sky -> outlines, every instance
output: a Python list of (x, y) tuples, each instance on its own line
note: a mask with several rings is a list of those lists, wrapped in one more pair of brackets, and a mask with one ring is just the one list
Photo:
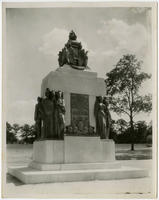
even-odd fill
[[(82, 46), (88, 51), (88, 65), (92, 70), (97, 72), (99, 77), (106, 78), (106, 73), (113, 69), (115, 65), (122, 56), (123, 55), (128, 53), (136, 55), (138, 59), (143, 61), (142, 70), (148, 73), (152, 73), (151, 22), (151, 9), (142, 7), (143, 8), (126, 8), (114, 8), (89, 8), (7, 8), (6, 15), (6, 86), (5, 84), (7, 112), (6, 111), (7, 121), (12, 124), (17, 123), (23, 125), (24, 123), (33, 124), (34, 109), (37, 97), (40, 93), (42, 79), (51, 71), (52, 71), (59, 67), (58, 62), (58, 53), (64, 46), (68, 39), (69, 32), (73, 29), (77, 36), (77, 40), (82, 42)], [(143, 84), (141, 90), (141, 94), (152, 93), (152, 81), (150, 80)], [(146, 119), (144, 120), (150, 121), (152, 115), (142, 114), (137, 116), (137, 120)]]

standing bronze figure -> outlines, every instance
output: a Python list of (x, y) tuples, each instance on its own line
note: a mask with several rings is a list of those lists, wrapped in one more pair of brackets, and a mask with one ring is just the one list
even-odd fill
[(101, 96), (97, 97), (95, 104), (95, 109), (96, 125), (96, 131), (99, 136), (100, 134), (101, 139), (106, 139), (106, 124), (105, 109), (105, 105), (103, 103), (103, 98), (104, 97)]
[(104, 113), (105, 111), (106, 123), (106, 139), (109, 139), (111, 124), (111, 115), (108, 108), (108, 103), (106, 97), (104, 97), (103, 102), (105, 106)]
[(51, 93), (49, 89), (47, 87), (45, 94), (46, 98), (44, 98), (42, 102), (43, 110), (44, 113), (42, 114), (44, 115), (43, 120), (43, 126), (44, 138), (52, 138), (53, 136), (53, 129), (54, 131), (53, 121), (54, 105), (54, 103), (51, 98)]
[(54, 128), (55, 134), (58, 138), (59, 139), (63, 139), (64, 137), (65, 121), (64, 117), (65, 111), (65, 103), (63, 97), (63, 93), (61, 91), (55, 92), (55, 119), (54, 117), (55, 121), (55, 130)]
[(43, 113), (42, 108), (42, 98), (38, 97), (37, 100), (38, 103), (36, 104), (35, 108), (34, 117), (35, 123), (35, 127), (37, 135), (37, 139), (40, 139), (41, 138), (41, 134), (42, 130), (41, 131), (42, 121), (42, 117)]

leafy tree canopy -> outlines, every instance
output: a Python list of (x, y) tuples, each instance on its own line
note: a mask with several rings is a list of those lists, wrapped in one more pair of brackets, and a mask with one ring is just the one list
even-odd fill
[[(106, 82), (106, 86), (107, 94), (109, 98), (110, 108), (112, 110), (119, 115), (126, 114), (129, 118), (130, 133), (134, 133), (134, 116), (140, 112), (150, 112), (152, 109), (152, 98), (151, 94), (148, 94), (144, 96), (140, 95), (140, 88), (142, 83), (146, 80), (151, 78), (151, 75), (148, 74), (144, 72), (141, 72), (141, 69), (142, 61), (138, 61), (135, 55), (127, 54), (128, 55), (123, 55), (123, 56), (117, 63), (114, 69), (113, 69), (108, 73), (106, 75), (107, 77), (105, 81)], [(134, 137), (132, 134), (132, 148), (130, 149), (134, 150), (133, 137)]]
[(141, 96), (139, 93), (139, 89), (143, 81), (147, 80), (147, 79), (151, 78), (151, 75), (147, 74), (148, 73), (141, 72), (141, 66), (142, 62), (137, 60), (136, 56), (134, 55), (129, 55), (129, 54), (123, 56), (116, 65), (116, 67), (108, 73), (106, 75), (107, 77), (105, 81), (106, 83), (107, 91), (108, 97), (109, 95), (111, 109), (118, 114), (127, 114), (130, 118), (130, 116), (133, 117), (138, 113), (142, 111), (145, 112), (150, 112), (152, 108), (152, 104), (151, 101), (152, 97), (149, 93), (149, 95)]

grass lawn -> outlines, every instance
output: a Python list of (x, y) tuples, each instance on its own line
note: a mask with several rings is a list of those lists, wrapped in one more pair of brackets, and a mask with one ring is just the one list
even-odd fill
[[(116, 160), (139, 160), (152, 159), (152, 149), (151, 147), (147, 147), (146, 144), (136, 144), (135, 147), (135, 151), (130, 151), (130, 144), (116, 144)], [(8, 144), (7, 147), (7, 163), (8, 167), (12, 165), (26, 165), (31, 161), (32, 157), (33, 145), (28, 144), (24, 145), (20, 144)]]
[(119, 160), (141, 160), (152, 159), (152, 147), (147, 147), (147, 145), (145, 144), (135, 144), (135, 151), (132, 151), (130, 150), (131, 146), (130, 144), (116, 144), (116, 159)]

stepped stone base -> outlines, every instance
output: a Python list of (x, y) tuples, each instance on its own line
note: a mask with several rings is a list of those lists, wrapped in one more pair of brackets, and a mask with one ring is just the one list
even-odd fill
[(62, 170), (60, 171), (65, 170), (63, 171), (68, 170), (80, 170), (97, 169), (116, 169), (121, 167), (121, 163), (119, 162), (113, 162), (97, 163), (81, 163), (75, 164), (77, 163), (67, 164), (49, 164), (39, 163), (34, 161), (29, 164), (29, 167), (39, 170), (46, 171), (55, 171)]
[(80, 181), (103, 180), (124, 179), (137, 178), (141, 178), (146, 177), (149, 175), (148, 171), (144, 169), (130, 168), (122, 166), (122, 162), (115, 161), (115, 146), (113, 140), (102, 140), (98, 137), (70, 137), (65, 137), (65, 141), (48, 140), (42, 141), (38, 141), (34, 143), (33, 154), (33, 160), (28, 167), (10, 167), (8, 170), (9, 174), (14, 176), (26, 184), (43, 183), (66, 182)]
[[(137, 178), (141, 178), (146, 177), (149, 175), (148, 171), (144, 169), (131, 168), (127, 167), (122, 167), (117, 165), (113, 163), (86, 163), (81, 165), (79, 164), (67, 164), (55, 165), (51, 167), (51, 165), (45, 165), (45, 167), (42, 165), (40, 166), (45, 168), (41, 169), (41, 170), (29, 167), (13, 167), (9, 168), (8, 172), (26, 184), (46, 183), (63, 182), (83, 181), (104, 180), (125, 179)], [(41, 165), (36, 163), (37, 168)], [(35, 162), (34, 164), (32, 163), (35, 168)], [(53, 169), (54, 167), (54, 170), (50, 170), (51, 168)], [(115, 168), (112, 167), (114, 164)]]

